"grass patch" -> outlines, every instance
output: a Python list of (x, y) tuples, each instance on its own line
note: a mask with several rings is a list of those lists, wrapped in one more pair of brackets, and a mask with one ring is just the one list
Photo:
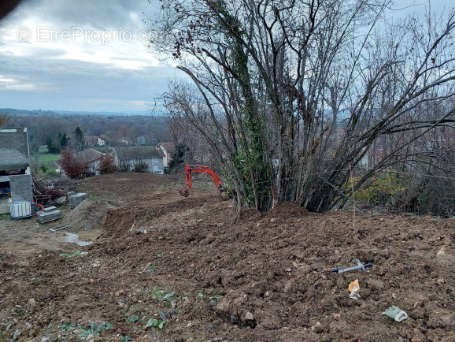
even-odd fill
[(55, 162), (59, 160), (60, 158), (60, 154), (50, 153), (39, 153), (41, 154), (36, 154), (34, 157), (35, 162), (34, 171), (45, 176), (55, 176), (57, 175)]
[(38, 157), (38, 163), (39, 161), (40, 165), (45, 164), (50, 164), (50, 163), (58, 161), (60, 158), (60, 154), (44, 153), (42, 153), (37, 155)]

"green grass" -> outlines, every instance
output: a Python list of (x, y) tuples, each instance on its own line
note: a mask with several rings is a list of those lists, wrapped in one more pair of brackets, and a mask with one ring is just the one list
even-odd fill
[(56, 168), (54, 163), (60, 159), (60, 154), (56, 153), (39, 153), (34, 156), (35, 164), (34, 172), (41, 174), (45, 176), (47, 175), (50, 176), (54, 176), (56, 175), (55, 170)]
[(57, 161), (60, 159), (60, 154), (44, 153), (40, 153), (42, 154), (38, 154), (38, 161), (40, 165), (47, 164)]

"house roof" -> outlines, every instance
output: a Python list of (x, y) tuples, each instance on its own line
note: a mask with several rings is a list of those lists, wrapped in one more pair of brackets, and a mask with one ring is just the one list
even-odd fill
[(0, 129), (0, 148), (11, 149), (19, 151), (22, 155), (28, 158), (28, 152), (27, 129), (17, 128), (12, 128), (8, 129)]
[(100, 159), (104, 156), (104, 154), (92, 148), (91, 148), (78, 152), (76, 155), (76, 157), (85, 163), (90, 163)]
[(20, 152), (16, 149), (8, 148), (4, 148), (0, 147), (0, 171), (8, 171), (24, 169), (29, 165), (28, 161), (25, 155)]
[(156, 158), (162, 158), (162, 154), (153, 146), (130, 146), (126, 147), (116, 147), (115, 150), (118, 160), (140, 160)]
[(84, 136), (84, 140), (86, 144), (89, 144), (96, 145), (98, 141), (98, 137), (96, 136)]
[(175, 144), (171, 142), (165, 142), (158, 144), (168, 152), (166, 153), (173, 154), (175, 152), (176, 148)]

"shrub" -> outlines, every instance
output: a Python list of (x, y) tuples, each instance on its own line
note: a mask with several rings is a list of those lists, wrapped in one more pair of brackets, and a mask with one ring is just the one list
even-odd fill
[[(395, 198), (405, 190), (405, 188), (396, 174), (390, 173), (386, 173), (376, 177), (373, 177), (370, 183), (354, 193), (354, 200), (370, 204), (376, 206), (385, 206), (390, 204), (395, 201)], [(354, 182), (354, 184), (358, 181), (358, 177), (353, 177), (349, 182), (348, 187), (351, 188), (351, 182)]]
[(88, 171), (88, 165), (85, 163), (77, 159), (72, 150), (66, 149), (61, 153), (61, 158), (59, 163), (66, 175), (71, 178), (82, 178), (86, 176)]
[(184, 144), (177, 144), (176, 147), (175, 151), (172, 156), (172, 158), (169, 164), (169, 169), (173, 169), (180, 166), (180, 165), (184, 163), (185, 159), (185, 155), (189, 150), (189, 148)]
[(112, 173), (116, 171), (116, 168), (113, 157), (111, 155), (107, 154), (106, 154), (102, 159), (100, 163), (99, 170), (101, 174), (107, 174)]
[(121, 172), (126, 172), (130, 171), (130, 165), (128, 161), (125, 161), (123, 160), (119, 162), (119, 165), (118, 170)]

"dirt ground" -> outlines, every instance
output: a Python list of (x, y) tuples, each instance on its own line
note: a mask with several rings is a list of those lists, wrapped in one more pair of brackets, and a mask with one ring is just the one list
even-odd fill
[[(23, 221), (27, 229), (4, 219), (0, 220), (0, 341), (72, 341), (85, 340), (108, 341), (432, 341), (455, 342), (455, 220), (412, 216), (392, 216), (369, 213), (357, 214), (354, 223), (351, 212), (334, 212), (326, 214), (310, 214), (290, 204), (284, 204), (263, 216), (251, 210), (243, 212), (239, 221), (233, 223), (231, 202), (219, 199), (210, 183), (196, 182), (191, 197), (181, 198), (176, 191), (184, 185), (181, 178), (139, 174), (117, 174), (90, 178), (79, 183), (77, 188), (90, 194), (90, 202), (77, 212), (66, 210), (66, 224), (73, 224), (69, 232), (78, 233), (81, 240), (94, 241), (91, 245), (83, 247), (55, 238), (66, 232), (52, 233), (32, 220)], [(352, 265), (357, 258), (364, 262), (373, 262), (373, 268), (340, 274), (326, 271), (334, 267)], [(381, 314), (393, 304), (408, 312), (409, 318), (400, 324)], [(358, 278), (360, 299), (349, 299), (348, 284)]]

